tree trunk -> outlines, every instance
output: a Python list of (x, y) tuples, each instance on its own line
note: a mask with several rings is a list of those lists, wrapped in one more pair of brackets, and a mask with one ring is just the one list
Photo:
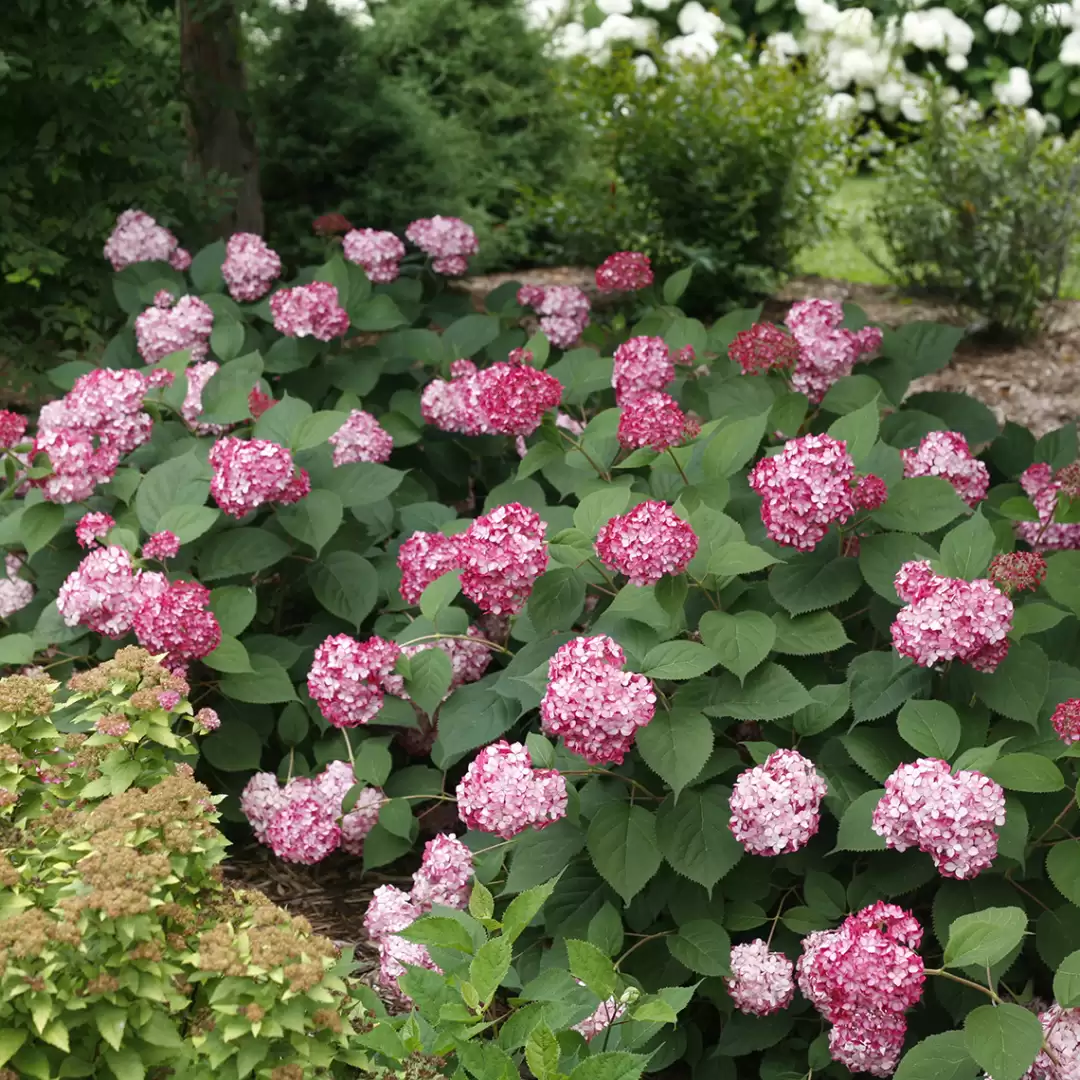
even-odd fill
[(264, 221), (259, 182), (258, 155), (244, 69), (240, 53), (240, 21), (234, 0), (179, 0), (182, 80), (187, 107), (192, 157), (203, 175), (211, 180), (224, 175), (234, 187), (230, 207), (218, 222), (217, 231), (223, 238), (238, 230), (262, 234)]

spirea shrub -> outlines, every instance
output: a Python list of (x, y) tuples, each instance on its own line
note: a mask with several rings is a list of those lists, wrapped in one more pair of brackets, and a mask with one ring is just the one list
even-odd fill
[[(203, 731), (195, 774), (224, 798), (222, 812), (284, 861), (342, 861), (356, 874), (393, 864), (401, 885), (378, 890), (365, 922), (380, 957), (376, 982), (408, 1051), (452, 1058), (477, 1080), (504, 1080), (526, 1065), (537, 1078), (635, 1076), (683, 1061), (701, 1078), (868, 1074), (935, 1079), (946, 1060), (957, 1076), (1055, 1080), (1074, 1072), (1080, 920), (1075, 761), (1080, 714), (1077, 435), (1073, 426), (1036, 438), (961, 393), (909, 393), (910, 382), (947, 364), (961, 332), (925, 323), (877, 331), (855, 309), (815, 300), (767, 331), (754, 310), (735, 310), (708, 328), (678, 310), (689, 272), (627, 290), (611, 326), (593, 312), (580, 344), (554, 348), (508, 282), (479, 310), (432, 267), (446, 252), (405, 247), (397, 278), (376, 284), (341, 254), (242, 304), (225, 294), (225, 243), (195, 253), (189, 271), (139, 261), (117, 273), (116, 294), (134, 322), (162, 290), (199, 298), (214, 314), (205, 360), (180, 352), (144, 364), (130, 326), (108, 348), (109, 369), (61, 368), (68, 392), (26, 425), (10, 420), (0, 541), (8, 552), (3, 662), (40, 665), (60, 678), (88, 660), (120, 662), (132, 640), (162, 655), (164, 683), (145, 707), (194, 712)], [(329, 339), (279, 333), (276, 298), (318, 284), (312, 309), (349, 324)], [(659, 396), (686, 419), (680, 437), (625, 439), (625, 419)], [(132, 739), (138, 717), (106, 712), (91, 739)], [(42, 765), (44, 779), (63, 778), (64, 756)], [(69, 470), (69, 443), (94, 465)]]

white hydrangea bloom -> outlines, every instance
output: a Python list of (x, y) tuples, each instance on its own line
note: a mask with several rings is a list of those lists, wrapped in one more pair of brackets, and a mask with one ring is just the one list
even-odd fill
[[(547, 29), (564, 18), (568, 12), (568, 0), (525, 0), (523, 7), (524, 16), (526, 24), (532, 29)], [(580, 32), (584, 33), (583, 26)]]
[(633, 0), (595, 0), (595, 5), (600, 12), (605, 15), (630, 15), (633, 10)]
[(641, 0), (644, 7), (652, 11), (661, 12), (665, 11), (670, 7), (673, 0)]
[(723, 20), (715, 14), (706, 10), (698, 0), (689, 0), (681, 9), (677, 18), (678, 27), (683, 35), (690, 36), (696, 34), (716, 34), (721, 32), (724, 27)]
[(968, 66), (968, 61), (967, 57), (961, 54), (951, 54), (946, 58), (945, 65), (950, 71), (957, 72), (962, 72), (966, 70)]
[(986, 12), (984, 16), (984, 23), (991, 33), (1012, 36), (1019, 31), (1023, 23), (1022, 15), (1007, 4), (997, 4)]
[(639, 80), (643, 80), (654, 77), (658, 74), (658, 69), (653, 59), (649, 55), (641, 54), (633, 58), (632, 62), (636, 76)]
[(715, 56), (719, 48), (717, 41), (712, 33), (695, 33), (675, 37), (668, 40), (663, 47), (665, 55), (671, 60), (687, 59), (701, 61), (708, 60)]
[(1074, 30), (1063, 39), (1059, 54), (1059, 59), (1062, 64), (1068, 66), (1080, 66), (1080, 31)]
[(1007, 81), (996, 83), (993, 89), (994, 96), (1001, 105), (1020, 107), (1025, 105), (1030, 99), (1033, 92), (1029, 74), (1024, 68), (1014, 67), (1009, 70)]
[(1030, 11), (1030, 18), (1035, 25), (1060, 27), (1064, 28), (1076, 26), (1077, 22), (1078, 11), (1074, 4), (1065, 2), (1038, 5)]
[(860, 43), (871, 40), (874, 36), (874, 17), (872, 11), (865, 7), (856, 7), (847, 9), (839, 13), (834, 32), (839, 37), (851, 42)]
[(1047, 119), (1037, 109), (1031, 108), (1027, 108), (1024, 113), (1025, 123), (1029, 132), (1037, 138), (1041, 138), (1045, 133), (1047, 126)]
[(883, 106), (889, 108), (898, 108), (908, 89), (899, 79), (891, 78), (881, 83), (876, 89), (877, 100)]
[(858, 112), (858, 104), (855, 98), (847, 93), (842, 92), (833, 94), (826, 98), (823, 105), (824, 114), (828, 120), (838, 122), (849, 122)]
[(793, 34), (786, 32), (779, 32), (768, 37), (762, 50), (761, 59), (762, 63), (786, 66), (791, 59), (801, 54), (802, 49), (798, 41)]

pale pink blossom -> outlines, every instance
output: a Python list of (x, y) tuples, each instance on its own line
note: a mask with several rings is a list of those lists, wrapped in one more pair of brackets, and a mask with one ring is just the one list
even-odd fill
[(1067, 745), (1080, 742), (1080, 698), (1070, 698), (1058, 704), (1051, 717), (1051, 724), (1061, 740)]
[(1055, 474), (1048, 464), (1036, 463), (1029, 467), (1020, 477), (1020, 484), (1033, 503), (1038, 515), (1038, 521), (1022, 521), (1015, 523), (1018, 536), (1037, 550), (1044, 551), (1080, 549), (1080, 523), (1060, 523), (1054, 521), (1061, 494), (1075, 498), (1079, 494), (1074, 476), (1075, 466), (1069, 466)]
[(279, 255), (256, 233), (240, 232), (230, 236), (226, 246), (226, 257), (221, 267), (222, 275), (231, 296), (237, 301), (250, 302), (258, 300), (269, 291), (273, 283), (281, 275), (282, 265)]
[(88, 549), (98, 546), (97, 541), (106, 537), (111, 529), (115, 527), (116, 522), (109, 514), (102, 512), (89, 512), (80, 519), (75, 528), (75, 537), (80, 547)]
[(547, 544), (544, 538), (547, 526), (538, 513), (516, 502), (501, 506), (474, 520), (467, 530), (458, 537), (458, 556), (460, 560), (462, 592), (487, 614), (515, 614), (521, 610), (528, 599), (536, 579), (546, 570), (548, 562)]
[(31, 582), (22, 578), (20, 572), (24, 561), (18, 556), (9, 552), (4, 555), (5, 576), (0, 578), (0, 618), (5, 619), (26, 607), (32, 600), (34, 595), (34, 588)]
[(345, 633), (327, 637), (317, 648), (307, 681), (309, 693), (327, 721), (335, 727), (350, 728), (370, 722), (380, 710), (385, 694), (394, 684), (388, 684), (401, 651), (399, 646), (375, 635), (361, 643)]
[(834, 382), (850, 374), (855, 363), (876, 351), (881, 342), (881, 331), (871, 327), (855, 332), (842, 328), (843, 308), (838, 302), (820, 299), (809, 299), (792, 305), (785, 321), (799, 345), (799, 358), (791, 379), (793, 388), (806, 394), (813, 403), (819, 402)]
[(573, 1030), (577, 1032), (587, 1040), (591, 1040), (622, 1018), (626, 1011), (627, 1006), (617, 1001), (615, 997), (611, 996), (600, 1004), (592, 1014), (574, 1026)]
[(170, 293), (162, 292), (155, 297), (154, 305), (145, 309), (135, 320), (136, 343), (140, 355), (147, 365), (154, 365), (173, 353), (187, 350), (192, 363), (204, 360), (207, 356), (214, 320), (213, 310), (197, 296), (185, 295), (176, 302)]
[(286, 861), (310, 865), (319, 862), (339, 847), (341, 831), (333, 810), (325, 801), (313, 795), (288, 800), (271, 819), (266, 829), (267, 843), (276, 855)]
[(143, 604), (135, 614), (133, 628), (140, 644), (153, 654), (165, 654), (164, 663), (173, 670), (182, 668), (188, 661), (206, 656), (219, 646), (221, 639), (221, 630), (217, 618), (209, 608), (210, 591), (201, 584), (190, 581), (171, 581), (163, 592), (155, 596), (151, 602)]
[(208, 382), (219, 369), (217, 361), (207, 360), (189, 366), (184, 372), (187, 384), (184, 400), (181, 407), (181, 416), (185, 423), (198, 435), (219, 435), (228, 430), (228, 425), (205, 423), (199, 420), (203, 412), (202, 394)]
[(783, 953), (770, 951), (767, 943), (759, 938), (752, 942), (733, 946), (730, 955), (731, 976), (725, 979), (726, 986), (737, 1009), (746, 1014), (764, 1016), (788, 1007), (794, 995), (794, 965)]
[(654, 584), (664, 576), (681, 573), (695, 555), (699, 541), (689, 523), (678, 516), (665, 502), (646, 500), (624, 515), (611, 518), (599, 531), (595, 545), (596, 553), (606, 565), (627, 576), (632, 584), (642, 586)]
[(519, 304), (533, 308), (540, 316), (540, 328), (556, 348), (569, 349), (575, 344), (589, 323), (590, 302), (586, 293), (574, 286), (559, 285), (546, 287), (533, 285), (520, 287), (517, 296)]
[(396, 560), (402, 574), (400, 592), (403, 599), (408, 605), (417, 605), (424, 589), (439, 577), (461, 566), (458, 550), (458, 538), (436, 533), (417, 531), (401, 545)]
[(151, 535), (142, 545), (142, 558), (163, 561), (174, 557), (178, 554), (180, 546), (180, 540), (173, 532), (166, 530)]
[(620, 445), (628, 449), (649, 447), (661, 452), (694, 437), (700, 430), (698, 425), (687, 417), (678, 404), (671, 396), (661, 391), (647, 391), (627, 401), (622, 407), (617, 434)]
[(905, 477), (937, 476), (946, 479), (969, 506), (974, 507), (986, 496), (990, 481), (988, 467), (972, 455), (967, 442), (963, 435), (956, 431), (931, 431), (923, 438), (917, 450), (901, 449)]
[(466, 273), (468, 268), (467, 258), (479, 251), (479, 245), (475, 232), (467, 223), (455, 217), (436, 216), (431, 218), (414, 220), (406, 229), (406, 238), (434, 259), (432, 266), (435, 272), (448, 276), (460, 276)]
[(191, 255), (180, 247), (176, 237), (167, 229), (157, 223), (153, 217), (140, 210), (130, 209), (120, 214), (104, 249), (104, 255), (111, 263), (114, 270), (119, 271), (132, 264), (147, 261), (161, 261), (170, 263), (174, 269), (183, 270), (190, 266)]
[(338, 292), (335, 286), (326, 282), (313, 282), (308, 284), (278, 290), (270, 297), (270, 306), (275, 330), (286, 336), (301, 338), (312, 336), (326, 343), (345, 334), (350, 324), (348, 313), (340, 306)]
[(26, 431), (28, 422), (26, 417), (6, 409), (0, 409), (0, 449), (10, 449), (23, 441)]
[(245, 440), (229, 436), (218, 441), (210, 448), (209, 461), (213, 471), (209, 490), (218, 506), (227, 514), (239, 519), (267, 502), (292, 503), (308, 491), (307, 473), (303, 470), (296, 471), (290, 451), (277, 443), (259, 439)]
[(343, 237), (343, 253), (346, 259), (362, 267), (370, 281), (377, 283), (390, 283), (399, 276), (399, 264), (406, 254), (405, 246), (393, 232), (365, 228), (351, 230)]
[(770, 856), (791, 853), (805, 846), (817, 832), (820, 824), (820, 803), (827, 791), (827, 785), (810, 760), (794, 750), (781, 749), (772, 752), (763, 764), (744, 771), (736, 780), (730, 800), (732, 814), (729, 825), (735, 838), (749, 853)]
[(354, 462), (382, 463), (388, 460), (393, 450), (393, 440), (391, 435), (381, 427), (373, 415), (361, 409), (354, 409), (339, 429), (329, 437), (328, 441), (333, 448), (333, 463), (335, 467)]
[(420, 868), (414, 873), (411, 894), (412, 903), (423, 913), (429, 911), (433, 905), (462, 909), (468, 905), (470, 891), (469, 884), (473, 875), (473, 863), (472, 854), (466, 845), (451, 834), (439, 834), (425, 844)]
[(169, 586), (163, 574), (135, 570), (130, 553), (120, 546), (97, 547), (88, 553), (60, 587), (57, 599), (58, 609), (67, 626), (81, 625), (117, 640), (131, 630), (137, 613), (144, 602), (149, 602), (162, 595)]
[(634, 397), (651, 390), (662, 390), (674, 377), (674, 362), (668, 347), (662, 338), (654, 336), (636, 336), (619, 345), (614, 354), (613, 382), (617, 404), (622, 405)]

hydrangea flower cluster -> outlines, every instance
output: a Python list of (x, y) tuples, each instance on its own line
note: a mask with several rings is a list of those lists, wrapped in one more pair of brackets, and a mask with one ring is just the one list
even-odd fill
[(310, 481), (305, 470), (296, 470), (290, 450), (268, 440), (229, 437), (218, 441), (210, 448), (209, 461), (213, 471), (209, 490), (218, 506), (227, 514), (239, 519), (268, 502), (291, 504), (304, 497), (310, 491)]
[(612, 996), (599, 1004), (594, 1012), (577, 1024), (573, 1026), (573, 1030), (577, 1032), (588, 1041), (605, 1031), (620, 1019), (626, 1012), (627, 1006)]
[(191, 257), (186, 250), (180, 247), (177, 238), (167, 229), (157, 223), (153, 217), (140, 210), (130, 209), (120, 214), (104, 249), (104, 254), (116, 272), (138, 262), (155, 261), (168, 262), (174, 269), (182, 271), (190, 267)]
[(919, 666), (930, 667), (944, 660), (958, 659), (980, 672), (992, 672), (1007, 654), (1009, 645), (1007, 636), (1012, 627), (1014, 608), (1010, 599), (987, 579), (966, 580), (943, 577), (934, 573), (928, 560), (903, 563), (894, 580), (896, 591), (906, 605), (897, 615), (891, 629), (894, 646), (901, 655), (911, 658)]
[(466, 532), (459, 537), (458, 553), (462, 570), (462, 592), (487, 614), (516, 614), (525, 606), (536, 580), (548, 567), (548, 549), (544, 537), (547, 526), (538, 513), (516, 502), (498, 508), (474, 520)]
[(307, 682), (309, 693), (328, 723), (339, 728), (349, 728), (369, 723), (377, 714), (383, 704), (384, 693), (397, 691), (399, 677), (393, 673), (402, 649), (396, 644), (375, 635), (361, 643), (345, 633), (327, 637), (316, 649)]
[(880, 902), (847, 917), (837, 930), (812, 932), (803, 939), (803, 952), (797, 966), (800, 991), (833, 1026), (828, 1037), (832, 1057), (853, 1072), (867, 1072), (875, 1076), (888, 1076), (894, 1071), (902, 1051), (906, 1029), (905, 1013), (921, 999), (925, 977), (923, 961), (916, 951), (922, 939), (922, 929), (914, 916), (897, 906)]
[(1080, 1008), (1064, 1008), (1056, 1002), (1047, 1009), (1039, 1013), (1039, 1020), (1043, 1030), (1044, 1046), (1022, 1080), (1075, 1080), (1080, 1064)]
[(0, 409), (0, 449), (10, 449), (23, 441), (27, 428), (27, 421), (26, 417), (6, 409)]
[(88, 553), (60, 587), (57, 599), (58, 609), (67, 626), (81, 625), (111, 638), (120, 639), (132, 629), (136, 615), (145, 602), (150, 605), (167, 590), (169, 584), (162, 573), (135, 570), (130, 554), (119, 545), (96, 548)]
[(119, 455), (113, 447), (106, 445), (95, 448), (92, 437), (81, 433), (58, 430), (45, 430), (38, 433), (34, 441), (31, 456), (41, 453), (47, 454), (53, 474), (32, 482), (42, 489), (46, 501), (64, 504), (82, 501), (90, 497), (97, 485), (106, 483), (111, 479), (119, 463)]
[(853, 496), (857, 508), (873, 511), (883, 505), (889, 496), (887, 486), (882, 479), (873, 474), (867, 474), (858, 478)]
[(621, 251), (608, 256), (595, 271), (595, 281), (598, 289), (602, 292), (622, 292), (635, 291), (653, 285), (654, 277), (649, 256), (641, 252)]
[(115, 527), (116, 522), (109, 514), (102, 512), (89, 512), (82, 517), (76, 525), (75, 530), (76, 540), (80, 547), (88, 549), (98, 546), (97, 541), (106, 537), (111, 529)]
[(794, 994), (794, 965), (783, 953), (770, 951), (768, 944), (760, 938), (752, 942), (732, 946), (730, 958), (732, 975), (724, 980), (736, 1008), (746, 1014), (764, 1016), (785, 1008), (790, 1004)]
[(695, 555), (699, 541), (689, 523), (678, 516), (666, 503), (655, 500), (646, 500), (624, 515), (611, 518), (598, 532), (595, 549), (604, 564), (627, 576), (632, 584), (640, 586), (655, 584), (665, 575), (681, 573)]
[(562, 738), (567, 748), (593, 764), (620, 763), (631, 747), (638, 729), (648, 724), (653, 719), (657, 697), (652, 682), (643, 675), (621, 671), (626, 657), (621, 647), (608, 636), (578, 637), (560, 647), (549, 661), (547, 686), (540, 707), (543, 732)]
[(248, 407), (253, 419), (258, 419), (277, 403), (275, 399), (269, 394), (264, 391), (260, 385), (256, 383), (248, 394)]
[(616, 348), (614, 355), (613, 382), (617, 404), (621, 405), (650, 390), (662, 390), (674, 377), (674, 362), (668, 347), (662, 338), (653, 336), (638, 336), (631, 338)]
[(35, 595), (32, 583), (20, 577), (23, 562), (16, 554), (7, 553), (4, 558), (5, 577), (0, 578), (0, 618), (6, 619), (29, 604)]
[[(452, 676), (449, 691), (482, 678), (491, 661), (491, 651), (479, 627), (470, 625), (465, 633), (468, 640), (460, 638), (444, 638), (432, 643), (425, 643), (401, 646), (402, 656), (411, 657), (427, 649), (436, 648), (446, 653), (451, 662)], [(408, 700), (408, 696), (402, 685), (401, 691), (393, 691)]]
[(406, 229), (406, 238), (434, 259), (432, 266), (435, 272), (448, 276), (462, 276), (468, 271), (468, 257), (477, 253), (479, 249), (477, 237), (471, 226), (456, 217), (435, 216), (431, 218), (414, 220)]
[(1060, 495), (1065, 494), (1074, 498), (1079, 494), (1073, 482), (1071, 467), (1061, 470), (1055, 475), (1050, 466), (1044, 463), (1036, 463), (1029, 467), (1020, 477), (1021, 486), (1033, 503), (1038, 514), (1038, 521), (1024, 521), (1016, 523), (1017, 536), (1038, 550), (1043, 551), (1080, 549), (1080, 523), (1058, 523), (1053, 520), (1057, 510)]
[(253, 302), (265, 295), (282, 272), (282, 264), (279, 256), (261, 237), (253, 233), (242, 232), (231, 235), (226, 246), (226, 256), (221, 268), (222, 275), (232, 299), (243, 302)]
[[(854, 463), (847, 451), (845, 442), (826, 435), (809, 435), (787, 441), (781, 453), (761, 459), (747, 478), (751, 488), (762, 497), (761, 515), (768, 537), (779, 544), (811, 552), (825, 536), (831, 523), (843, 523), (854, 514), (856, 482)], [(864, 498), (872, 494), (864, 488)]]
[(744, 375), (760, 375), (774, 371), (786, 374), (794, 370), (800, 358), (800, 346), (796, 339), (772, 323), (756, 323), (748, 329), (738, 333), (729, 347), (728, 354), (732, 361), (739, 364)]
[(142, 312), (135, 320), (136, 343), (140, 355), (147, 365), (154, 365), (173, 353), (187, 349), (192, 362), (202, 361), (207, 356), (214, 319), (213, 312), (209, 305), (196, 296), (186, 295), (177, 300), (171, 294), (163, 290), (156, 294), (153, 305)]
[(353, 409), (342, 426), (327, 439), (333, 448), (333, 463), (335, 467), (354, 462), (382, 463), (388, 460), (393, 450), (393, 439), (372, 414), (360, 409)]
[(785, 320), (799, 346), (799, 358), (791, 379), (793, 389), (806, 394), (813, 403), (820, 402), (832, 384), (850, 374), (855, 363), (870, 356), (881, 346), (882, 334), (878, 328), (868, 327), (856, 332), (842, 328), (843, 308), (839, 303), (822, 299), (809, 299), (792, 305)]
[(989, 471), (986, 465), (974, 457), (964, 436), (958, 432), (937, 430), (928, 433), (922, 440), (917, 450), (901, 449), (905, 477), (939, 476), (947, 480), (970, 507), (975, 507), (986, 495), (990, 481)]
[(700, 431), (700, 426), (686, 415), (671, 396), (661, 391), (647, 391), (628, 400), (622, 407), (617, 434), (620, 445), (628, 449), (648, 447), (658, 451), (662, 451), (695, 437)]
[(482, 750), (470, 764), (456, 791), (459, 817), (469, 828), (493, 834), (507, 840), (530, 827), (541, 829), (566, 815), (567, 793), (565, 780), (556, 769), (534, 769), (529, 751), (523, 744), (501, 740)]
[(396, 559), (402, 575), (399, 593), (408, 605), (417, 605), (425, 588), (444, 574), (460, 568), (458, 552), (459, 538), (436, 533), (417, 531), (401, 545)]
[[(1058, 704), (1051, 717), (1051, 723), (1056, 733), (1067, 746), (1080, 741), (1080, 698), (1071, 698)], [(9, 565), (9, 578), (12, 572)]]
[(217, 648), (221, 641), (221, 630), (216, 616), (209, 610), (210, 590), (195, 582), (173, 581), (149, 603), (144, 603), (135, 614), (133, 626), (140, 644), (154, 654), (166, 653), (163, 663), (174, 672), (183, 673), (188, 661), (206, 656)]
[(219, 435), (228, 430), (228, 425), (200, 422), (199, 418), (203, 412), (202, 393), (210, 379), (216, 374), (220, 366), (216, 361), (207, 360), (189, 366), (184, 373), (187, 380), (187, 387), (181, 409), (181, 417), (193, 432), (199, 435)]
[(411, 900), (421, 913), (426, 913), (435, 905), (460, 909), (467, 906), (470, 892), (469, 884), (473, 873), (472, 854), (466, 845), (452, 834), (439, 834), (426, 843), (420, 867), (414, 874), (411, 892)]
[(1040, 555), (1034, 552), (1010, 552), (996, 555), (991, 561), (988, 571), (988, 576), (995, 586), (1007, 595), (1017, 592), (1029, 590), (1035, 591), (1045, 579), (1047, 570), (1046, 560)]
[(750, 853), (770, 856), (794, 852), (805, 846), (817, 832), (820, 824), (820, 803), (827, 791), (827, 785), (810, 760), (794, 750), (781, 749), (772, 752), (763, 764), (744, 771), (736, 780), (730, 802), (732, 813), (729, 825), (736, 840)]
[(166, 530), (151, 535), (142, 545), (142, 558), (163, 561), (174, 557), (178, 554), (180, 546), (180, 540), (173, 532)]
[(873, 814), (872, 829), (885, 839), (887, 846), (901, 852), (913, 846), (929, 854), (942, 876), (960, 879), (973, 878), (991, 865), (997, 853), (998, 834), (995, 830), (1005, 823), (1005, 796), (1002, 786), (978, 771), (962, 770), (953, 776), (948, 762), (931, 758), (922, 758), (913, 763), (899, 766), (885, 782), (885, 792)]
[(531, 285), (520, 288), (517, 295), (518, 303), (534, 309), (540, 317), (540, 328), (552, 344), (561, 349), (568, 349), (574, 345), (589, 324), (590, 302), (587, 294), (577, 287), (561, 285), (545, 287)]
[(366, 276), (374, 283), (388, 283), (396, 280), (400, 273), (399, 265), (406, 253), (405, 246), (393, 232), (365, 228), (351, 230), (343, 237), (343, 253), (345, 258), (364, 269)]
[(286, 336), (302, 338), (311, 336), (326, 343), (348, 332), (350, 322), (348, 313), (339, 304), (338, 291), (334, 285), (324, 282), (315, 282), (279, 290), (269, 299), (275, 330)]

